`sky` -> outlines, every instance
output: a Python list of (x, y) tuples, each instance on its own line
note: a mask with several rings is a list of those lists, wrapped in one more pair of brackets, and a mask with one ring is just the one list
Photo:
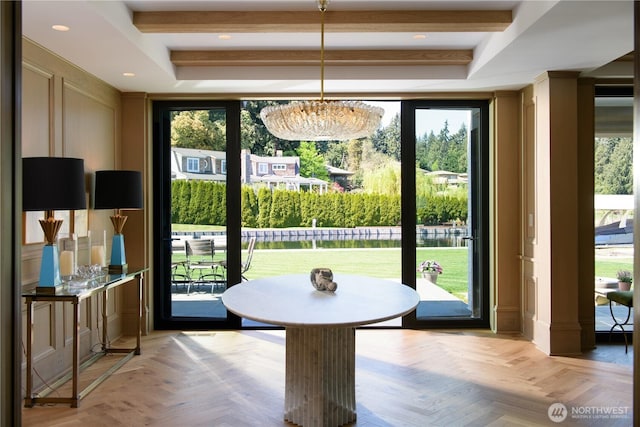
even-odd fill
[[(422, 110), (417, 114), (416, 125), (417, 135), (420, 136), (432, 130), (437, 135), (444, 126), (444, 122), (448, 121), (450, 133), (456, 133), (464, 122), (468, 130), (470, 117), (468, 111), (456, 110), (445, 110), (432, 109), (428, 110)], [(366, 101), (367, 104), (381, 107), (386, 111), (381, 122), (382, 126), (388, 125), (392, 118), (400, 112), (400, 102), (396, 101)]]

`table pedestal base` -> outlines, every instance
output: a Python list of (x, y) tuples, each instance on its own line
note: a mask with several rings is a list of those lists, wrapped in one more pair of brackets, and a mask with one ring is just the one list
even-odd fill
[(308, 328), (286, 327), (285, 420), (300, 425), (310, 427), (322, 426), (333, 427), (356, 421), (355, 382), (355, 329), (350, 327), (336, 328)]

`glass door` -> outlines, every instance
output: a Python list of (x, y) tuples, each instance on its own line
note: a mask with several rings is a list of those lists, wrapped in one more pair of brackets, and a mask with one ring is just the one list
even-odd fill
[(403, 160), (403, 281), (416, 289), (420, 296), (420, 302), (415, 313), (408, 321), (420, 327), (451, 327), (488, 326), (488, 221), (488, 105), (486, 101), (412, 101), (403, 104), (402, 116)]
[(190, 102), (154, 102), (154, 180), (161, 183), (154, 195), (154, 218), (155, 224), (154, 269), (159, 277), (155, 277), (155, 327), (160, 328), (187, 328), (237, 326), (239, 320), (227, 311), (221, 301), (221, 295), (230, 283), (238, 283), (240, 272), (240, 253), (239, 222), (226, 212), (239, 211), (239, 102)]
[(634, 255), (633, 234), (634, 203), (633, 184), (633, 86), (595, 86), (594, 185), (594, 209), (595, 307), (595, 328), (597, 340), (609, 340), (613, 337), (619, 339), (623, 338), (621, 329), (613, 326), (617, 323), (625, 323), (624, 330), (633, 331), (633, 310), (623, 305), (614, 303), (610, 306), (607, 296), (609, 292), (628, 289), (619, 284), (619, 278), (628, 275), (633, 275), (633, 259)]

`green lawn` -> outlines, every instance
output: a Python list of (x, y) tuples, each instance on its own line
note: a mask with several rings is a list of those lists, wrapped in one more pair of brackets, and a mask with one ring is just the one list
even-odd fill
[[(251, 268), (245, 275), (250, 279), (292, 273), (306, 273), (316, 267), (327, 267), (336, 272), (365, 275), (382, 278), (401, 278), (401, 250), (397, 248), (385, 248), (383, 249), (315, 249), (255, 250)], [(468, 283), (467, 248), (417, 248), (417, 265), (424, 260), (436, 260), (443, 268), (443, 273), (438, 278), (438, 285), (461, 299), (466, 300)], [(616, 277), (616, 271), (624, 269), (632, 271), (633, 261), (631, 257), (606, 258), (596, 257), (595, 276)], [(173, 260), (183, 260), (185, 255), (175, 254)]]
[(633, 259), (630, 257), (621, 257), (613, 259), (608, 257), (606, 258), (597, 257), (595, 264), (595, 276), (599, 277), (603, 277), (616, 278), (617, 271), (622, 270), (626, 270), (633, 271)]
[[(290, 273), (306, 273), (316, 267), (327, 267), (336, 272), (365, 275), (382, 278), (401, 278), (401, 250), (398, 248), (386, 249), (322, 249), (312, 250), (308, 249), (278, 250), (255, 250), (250, 270), (246, 273), (246, 277), (250, 279), (272, 276)], [(466, 300), (467, 290), (467, 248), (419, 248), (417, 252), (418, 264), (424, 260), (431, 259), (438, 261), (443, 268), (443, 272), (438, 279), (438, 285), (457, 296)], [(183, 260), (185, 255), (175, 254), (173, 260)]]

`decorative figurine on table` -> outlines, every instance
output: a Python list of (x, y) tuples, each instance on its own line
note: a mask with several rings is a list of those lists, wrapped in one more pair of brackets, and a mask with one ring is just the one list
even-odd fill
[(333, 281), (333, 274), (330, 268), (315, 268), (311, 270), (310, 277), (311, 282), (316, 289), (320, 291), (329, 291), (334, 292), (337, 288), (337, 283)]

